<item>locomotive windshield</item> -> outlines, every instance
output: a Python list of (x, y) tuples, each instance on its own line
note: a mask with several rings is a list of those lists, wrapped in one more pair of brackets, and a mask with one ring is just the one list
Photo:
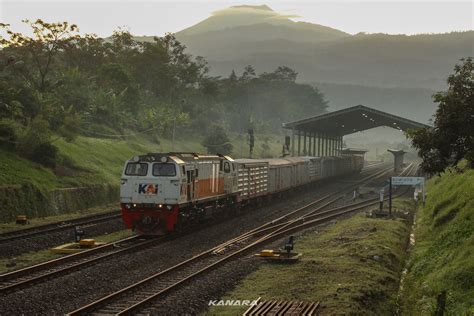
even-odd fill
[(134, 176), (145, 176), (147, 173), (148, 168), (148, 164), (146, 163), (128, 163), (125, 171), (125, 175)]
[(155, 163), (153, 166), (153, 175), (156, 176), (176, 176), (176, 171), (175, 164), (169, 163)]

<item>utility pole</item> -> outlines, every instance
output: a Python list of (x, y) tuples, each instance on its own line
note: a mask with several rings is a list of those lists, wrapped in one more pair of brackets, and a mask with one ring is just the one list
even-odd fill
[[(177, 112), (178, 110), (175, 106), (174, 111), (173, 125), (172, 138), (172, 150), (174, 153), (175, 149), (175, 142), (176, 128)], [(181, 102), (184, 106), (185, 100), (185, 99), (182, 99)]]
[(172, 152), (176, 151), (175, 150), (175, 138), (176, 122), (176, 110), (175, 112), (173, 122), (172, 140)]
[(248, 135), (249, 153), (249, 158), (253, 158), (252, 157), (254, 145), (254, 133), (253, 129), (249, 129), (248, 131)]

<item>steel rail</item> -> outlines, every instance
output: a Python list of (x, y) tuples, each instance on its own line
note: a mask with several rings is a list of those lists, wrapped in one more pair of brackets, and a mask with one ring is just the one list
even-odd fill
[[(277, 228), (276, 232), (271, 232), (248, 245), (243, 248), (237, 250), (233, 249), (231, 254), (219, 260), (215, 261), (216, 253), (222, 253), (222, 249), (226, 249), (230, 245), (242, 244), (244, 241), (256, 236), (261, 232), (271, 230), (270, 225), (278, 228), (287, 223), (279, 224), (274, 220), (233, 239), (206, 251), (145, 279), (109, 295), (69, 313), (68, 315), (90, 314), (97, 311), (101, 314), (128, 314), (136, 312), (143, 305), (159, 296), (168, 292), (184, 282), (218, 265), (223, 263), (237, 255), (273, 238), (285, 234), (286, 230), (281, 231)], [(191, 271), (191, 274), (177, 281), (175, 272), (177, 272), (181, 269), (188, 270), (194, 267), (198, 271)], [(336, 216), (341, 216), (340, 212), (335, 215), (329, 215), (319, 220), (325, 221)], [(152, 282), (158, 281), (158, 291), (152, 289)], [(127, 307), (127, 296), (129, 300), (135, 298), (134, 304)], [(374, 176), (363, 178), (365, 180), (380, 176), (381, 172), (377, 172)], [(300, 210), (312, 206), (316, 203), (311, 203), (297, 210)], [(122, 302), (117, 303), (115, 300), (125, 299), (126, 303)], [(199, 261), (201, 260), (210, 260), (210, 263), (204, 261), (204, 266)], [(317, 220), (315, 219), (310, 221), (313, 225)], [(328, 205), (326, 202), (320, 209)], [(164, 278), (160, 284), (159, 278)], [(138, 293), (131, 294), (136, 289)], [(286, 217), (282, 216), (279, 220)], [(355, 207), (357, 210), (361, 207)]]
[(92, 215), (74, 219), (42, 225), (40, 225), (24, 229), (10, 231), (0, 234), (0, 243), (10, 242), (15, 240), (29, 238), (40, 235), (50, 233), (71, 229), (72, 227), (80, 225), (87, 225), (94, 224), (105, 221), (113, 219), (120, 218), (121, 215), (119, 211), (105, 213)]
[(140, 250), (145, 247), (152, 246), (156, 243), (164, 241), (165, 238), (161, 238), (148, 240), (143, 240), (138, 236), (134, 236), (100, 246), (74, 254), (69, 255), (10, 272), (0, 275), (0, 294), (2, 294), (23, 288), (47, 279), (75, 271), (90, 265), (119, 254)]

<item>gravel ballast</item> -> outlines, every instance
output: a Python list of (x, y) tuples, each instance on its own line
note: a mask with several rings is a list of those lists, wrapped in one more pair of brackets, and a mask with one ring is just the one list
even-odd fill
[[(323, 196), (322, 191), (334, 190), (341, 187), (340, 183), (334, 182), (330, 184), (322, 184), (321, 188), (317, 188), (275, 201), (264, 207), (253, 207), (237, 217), (213, 224), (165, 243), (133, 253), (122, 255), (96, 265), (79, 270), (75, 272), (4, 296), (0, 298), (0, 309), (4, 315), (19, 314), (63, 314), (69, 312), (142, 279), (165, 269), (210, 248), (241, 234), (289, 211), (306, 204), (318, 196)], [(253, 269), (256, 262), (245, 258), (236, 263), (232, 262), (217, 269), (230, 269), (237, 272), (234, 276), (238, 279)], [(210, 292), (209, 299), (216, 299), (217, 295), (233, 284), (235, 279), (229, 277), (220, 290), (215, 293)], [(202, 301), (207, 303), (204, 297), (194, 307), (190, 305), (191, 310), (202, 310)], [(339, 205), (344, 203), (350, 197), (337, 201)], [(199, 292), (195, 292), (195, 296), (201, 297)]]

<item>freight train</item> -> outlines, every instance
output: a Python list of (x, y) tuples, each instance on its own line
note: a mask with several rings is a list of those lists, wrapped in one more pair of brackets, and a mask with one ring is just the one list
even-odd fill
[(126, 227), (134, 230), (140, 235), (162, 235), (178, 230), (185, 225), (212, 216), (217, 212), (230, 214), (233, 208), (276, 196), (295, 188), (299, 188), (319, 180), (360, 171), (363, 166), (363, 157), (354, 155), (338, 157), (294, 157), (274, 159), (236, 159), (223, 155), (204, 155), (196, 153), (175, 152), (171, 153), (152, 153), (134, 157), (126, 162), (121, 179), (120, 195), (122, 216)]

